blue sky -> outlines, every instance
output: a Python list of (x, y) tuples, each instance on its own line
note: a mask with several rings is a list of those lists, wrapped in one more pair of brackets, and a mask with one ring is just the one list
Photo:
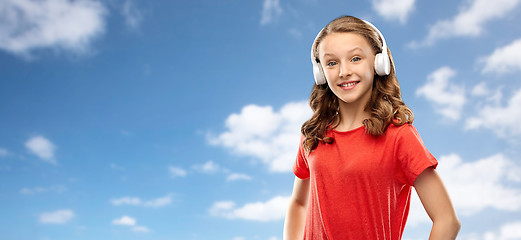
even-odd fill
[[(415, 113), (415, 125), (427, 146), (440, 162), (438, 170), (449, 189), (462, 224), (460, 239), (521, 239), (521, 27), (521, 0), (406, 1), (388, 0), (358, 1), (279, 0), (235, 1), (39, 0), (4, 0), (0, 6), (0, 228), (1, 239), (34, 240), (85, 239), (190, 239), (269, 240), (282, 239), (283, 220), (294, 177), (290, 170), (297, 151), (300, 125), (311, 114), (306, 102), (314, 82), (309, 57), (310, 46), (318, 31), (331, 20), (342, 15), (353, 15), (370, 21), (382, 31), (393, 54), (403, 98)], [(411, 212), (404, 239), (427, 239), (430, 223), (414, 192)]]

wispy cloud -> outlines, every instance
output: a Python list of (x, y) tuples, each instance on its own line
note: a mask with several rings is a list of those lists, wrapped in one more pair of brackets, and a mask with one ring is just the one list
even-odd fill
[(150, 232), (150, 229), (146, 228), (148, 227), (142, 226), (133, 226), (132, 229), (132, 231), (137, 232), (145, 233)]
[(168, 194), (168, 195), (154, 199), (145, 201), (141, 200), (141, 198), (137, 197), (123, 197), (115, 199), (113, 199), (110, 201), (112, 205), (117, 206), (127, 205), (136, 206), (152, 207), (156, 208), (166, 206), (172, 203), (173, 194)]
[(73, 211), (65, 209), (66, 210), (59, 210), (52, 212), (44, 213), (40, 214), (39, 218), (39, 222), (41, 223), (50, 224), (64, 224), (70, 221), (74, 218), (75, 215)]
[(42, 136), (37, 136), (30, 138), (25, 144), (26, 148), (33, 154), (37, 156), (42, 160), (49, 163), (54, 164), (58, 163), (57, 162), (54, 157), (54, 153), (56, 149), (56, 147), (51, 141), (46, 138)]
[(391, 20), (398, 20), (402, 23), (406, 22), (409, 15), (414, 9), (415, 0), (373, 0), (372, 3), (373, 9), (380, 15), (386, 19)]
[[(480, 82), (472, 88), (469, 92), (471, 97), (473, 97), (472, 102), (473, 102), (472, 106), (475, 108), (473, 112), (474, 114), (482, 111), (482, 107), (488, 105), (496, 106), (500, 106), (502, 102), (503, 96), (503, 90), (504, 86), (495, 84), (489, 84), (486, 82)], [(489, 86), (491, 85), (496, 87)]]
[(219, 165), (212, 161), (209, 161), (205, 163), (200, 165), (196, 165), (192, 166), (193, 169), (199, 172), (209, 174), (217, 173), (221, 168)]
[(301, 31), (299, 29), (295, 28), (290, 28), (288, 31), (288, 33), (292, 36), (297, 39), (301, 39), (303, 35)]
[(141, 232), (145, 233), (151, 231), (146, 227), (137, 225), (137, 221), (133, 218), (125, 215), (118, 219), (114, 219), (112, 222), (113, 226), (114, 225), (128, 226), (131, 227), (131, 230), (137, 232)]
[(466, 129), (488, 128), (501, 137), (506, 137), (521, 136), (521, 129), (519, 123), (519, 119), (521, 119), (521, 89), (518, 89), (508, 101), (506, 106), (502, 106), (496, 103), (489, 104), (479, 107), (476, 115), (467, 119), (466, 124)]
[(245, 174), (239, 173), (229, 173), (232, 172), (228, 169), (223, 167), (211, 160), (201, 164), (195, 164), (190, 167), (190, 173), (187, 171), (181, 168), (170, 166), (170, 172), (173, 177), (183, 177), (189, 175), (187, 174), (192, 174), (196, 173), (210, 175), (223, 174), (227, 174), (226, 181), (229, 182), (243, 180), (249, 181), (253, 178)]
[(133, 137), (135, 134), (133, 132), (126, 130), (120, 130), (121, 135), (125, 136), (126, 137)]
[(218, 173), (223, 174), (227, 174), (226, 181), (228, 182), (244, 180), (242, 181), (248, 181), (253, 179), (248, 175), (241, 173), (230, 173), (230, 170), (221, 166), (213, 161), (210, 160), (203, 164), (197, 164), (192, 166), (191, 168), (195, 171), (199, 173), (206, 174), (214, 174)]
[(0, 148), (0, 157), (7, 157), (9, 155), (9, 151), (8, 150), (4, 148)]
[(269, 170), (277, 172), (285, 172), (290, 171), (298, 149), (298, 142), (301, 135), (300, 130), (301, 124), (311, 116), (311, 110), (305, 100), (301, 102), (295, 102), (284, 105), (278, 112), (274, 112), (272, 106), (266, 106), (248, 105), (242, 108), (241, 112), (232, 114), (226, 119), (225, 124), (228, 130), (216, 136), (209, 135), (208, 140), (211, 144), (229, 149), (234, 153), (247, 156), (253, 156), (269, 166)]
[(261, 19), (260, 24), (262, 25), (266, 25), (273, 22), (274, 21), (281, 15), (283, 11), (280, 5), (279, 0), (264, 0), (263, 4), (263, 8), (261, 14)]
[(169, 166), (168, 170), (169, 170), (171, 176), (174, 177), (183, 177), (187, 175), (187, 173), (184, 169), (177, 167), (173, 166)]
[(57, 192), (59, 193), (67, 190), (68, 189), (64, 186), (58, 185), (59, 186), (43, 187), (39, 187), (29, 188), (25, 187), (20, 190), (20, 193), (26, 195), (32, 195), (40, 193), (51, 192)]
[(496, 49), (491, 55), (480, 58), (480, 62), (485, 63), (481, 73), (507, 73), (517, 71), (521, 71), (521, 39), (518, 39), (506, 46)]
[(104, 32), (106, 10), (102, 3), (94, 0), (79, 0), (75, 1), (63, 0), (43, 0), (39, 1), (21, 0), (5, 0), (0, 6), (0, 45), (0, 49), (7, 51), (19, 56), (30, 58), (33, 50), (45, 48), (56, 49), (62, 49), (78, 53), (86, 53), (92, 40)]
[(136, 5), (136, 3), (132, 0), (125, 0), (121, 10), (121, 13), (125, 19), (126, 25), (131, 29), (137, 29), (140, 25), (143, 20), (143, 15), (142, 13)]
[(110, 168), (116, 170), (120, 171), (124, 171), (125, 169), (125, 168), (121, 166), (114, 163), (111, 163), (110, 166)]
[(267, 222), (268, 221), (274, 221), (283, 219), (288, 205), (290, 197), (277, 196), (271, 199), (266, 202), (260, 202), (248, 203), (241, 207), (236, 206), (235, 202), (231, 201), (225, 201), (215, 202), (209, 210), (210, 214), (217, 217), (221, 217), (229, 219), (238, 219)]
[(169, 194), (166, 196), (162, 197), (151, 200), (145, 201), (144, 204), (145, 207), (152, 207), (156, 208), (161, 207), (168, 205), (172, 203), (173, 194)]
[(251, 178), (249, 175), (238, 173), (232, 173), (227, 176), (226, 181), (230, 182), (232, 181), (236, 181), (243, 180), (248, 181), (252, 180), (252, 176)]
[(464, 1), (468, 4), (460, 8), (461, 9), (459, 13), (451, 19), (444, 20), (440, 20), (430, 27), (427, 37), (422, 42), (413, 42), (409, 45), (412, 47), (418, 47), (429, 46), (433, 44), (438, 40), (464, 36), (479, 36), (483, 31), (484, 25), (491, 20), (501, 18), (505, 16), (515, 8), (521, 0), (499, 0), (495, 1), (483, 0), (472, 0), (470, 1)]
[(438, 69), (429, 75), (425, 84), (416, 90), (416, 95), (424, 97), (433, 104), (434, 110), (449, 120), (457, 120), (460, 118), (462, 109), (466, 101), (464, 88), (455, 84), (450, 81), (457, 73), (449, 67), (443, 67)]
[(140, 198), (136, 197), (121, 197), (123, 198), (113, 199), (110, 201), (112, 205), (116, 206), (129, 205), (137, 206), (142, 205), (142, 202)]

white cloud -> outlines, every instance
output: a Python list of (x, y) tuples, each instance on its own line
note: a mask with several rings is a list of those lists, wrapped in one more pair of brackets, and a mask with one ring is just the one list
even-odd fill
[(55, 164), (57, 163), (55, 159), (54, 158), (54, 151), (56, 150), (56, 146), (49, 140), (42, 136), (35, 136), (27, 141), (25, 144), (26, 147), (29, 151), (37, 156), (44, 161), (50, 163)]
[(228, 175), (226, 179), (226, 181), (230, 182), (231, 181), (232, 181), (244, 180), (249, 181), (253, 179), (249, 176), (245, 174), (237, 173), (233, 173), (229, 175)]
[(133, 218), (125, 215), (118, 219), (114, 219), (112, 222), (113, 226), (114, 225), (128, 226), (132, 228), (130, 229), (135, 232), (140, 232), (145, 233), (150, 231), (147, 227), (143, 226), (136, 225), (137, 223), (136, 219)]
[(416, 95), (425, 97), (429, 101), (431, 102), (436, 112), (437, 112), (449, 120), (459, 120), (463, 106), (466, 101), (464, 87), (456, 85), (450, 81), (457, 73), (449, 67), (442, 67), (430, 74), (427, 78), (427, 83), (416, 90)]
[(263, 4), (263, 8), (261, 14), (261, 22), (260, 20), (261, 25), (265, 25), (270, 23), (276, 20), (282, 13), (282, 9), (280, 5), (279, 0), (264, 0)]
[(26, 0), (4, 0), (0, 6), (0, 49), (7, 51), (20, 56), (30, 57), (33, 50), (44, 48), (64, 49), (79, 53), (84, 53), (89, 47), (90, 42), (97, 36), (104, 32), (106, 9), (100, 2), (91, 0), (77, 0), (73, 1), (65, 0), (42, 0), (38, 1)]
[(521, 239), (521, 221), (517, 221), (519, 222), (514, 222), (503, 225), (498, 232), (493, 234), (494, 237), (488, 237), (488, 239), (506, 240), (510, 240)]
[(486, 96), (490, 94), (490, 90), (487, 86), (486, 82), (482, 82), (478, 84), (471, 90), (471, 94), (475, 96), (481, 97)]
[(116, 206), (127, 205), (131, 205), (138, 206), (142, 204), (141, 199), (137, 197), (121, 197), (123, 198), (113, 199), (110, 201), (112, 205)]
[(63, 186), (61, 186), (57, 185), (59, 186), (43, 187), (26, 188), (22, 188), (20, 191), (21, 194), (28, 195), (32, 195), (40, 193), (49, 192), (51, 191), (56, 192), (62, 192), (66, 190), (67, 190), (67, 188)]
[(497, 19), (506, 16), (521, 0), (499, 0), (495, 1), (483, 0), (473, 0), (469, 1), (464, 1), (469, 4), (461, 8), (460, 13), (451, 19), (438, 21), (430, 27), (427, 37), (420, 43), (415, 42), (411, 43), (411, 47), (429, 46), (433, 44), (438, 40), (462, 36), (478, 36), (483, 32), (483, 28), (486, 23), (494, 19)]
[(445, 182), (453, 200), (455, 206), (460, 213), (468, 215), (474, 214), (488, 207), (506, 211), (516, 211), (521, 210), (521, 189), (509, 187), (504, 183), (521, 182), (521, 167), (511, 160), (502, 154), (498, 154), (473, 162), (464, 162), (459, 155), (455, 154), (440, 157), (440, 162), (438, 170)]
[(58, 210), (54, 212), (44, 213), (40, 214), (39, 221), (41, 223), (60, 224), (64, 224), (72, 220), (75, 215), (73, 211), (69, 210)]
[(114, 199), (110, 201), (112, 205), (116, 206), (129, 205), (134, 206), (155, 207), (162, 207), (168, 205), (172, 203), (172, 200), (173, 194), (168, 194), (166, 196), (146, 201), (141, 200), (139, 197), (125, 197)]
[(521, 221), (511, 222), (504, 224), (498, 229), (492, 231), (488, 231), (484, 233), (473, 233), (460, 236), (462, 240), (463, 239), (472, 240), (517, 240), (521, 239)]
[(125, 0), (125, 1), (121, 10), (121, 13), (125, 19), (126, 24), (129, 28), (133, 29), (137, 29), (140, 25), (143, 20), (143, 16), (141, 12), (138, 8), (133, 0)]
[[(471, 216), (476, 214), (487, 208), (491, 208), (504, 211), (521, 211), (521, 189), (513, 187), (513, 183), (517, 183), (521, 182), (521, 166), (508, 158), (502, 154), (498, 154), (472, 162), (464, 162), (458, 154), (450, 154), (439, 158), (439, 165), (437, 170), (443, 180), (458, 214), (465, 216)], [(424, 222), (430, 221), (415, 193), (411, 202), (411, 213), (408, 221), (413, 225)]]
[(378, 14), (382, 16), (386, 19), (391, 20), (395, 19), (400, 21), (401, 23), (405, 23), (408, 16), (414, 9), (415, 0), (373, 0), (372, 3), (373, 8)]
[(218, 201), (220, 202), (215, 202), (212, 206), (209, 211), (211, 215), (217, 216), (221, 216), (225, 214), (224, 213), (231, 210), (235, 207), (235, 203), (232, 201)]
[(153, 207), (157, 208), (158, 207), (162, 207), (171, 204), (172, 200), (173, 194), (168, 194), (167, 196), (158, 198), (144, 202), (144, 206), (149, 207)]
[(216, 173), (216, 172), (220, 170), (220, 166), (212, 161), (209, 161), (201, 165), (194, 165), (192, 168), (199, 172), (210, 174)]
[(134, 226), (132, 229), (132, 231), (137, 232), (141, 232), (143, 233), (150, 232), (150, 231), (147, 227), (143, 226)]
[(217, 202), (213, 204), (209, 211), (211, 215), (224, 218), (231, 219), (239, 219), (257, 221), (275, 221), (280, 220), (284, 218), (289, 201), (290, 197), (277, 196), (271, 199), (266, 202), (262, 202), (248, 203), (241, 207), (236, 207), (235, 203), (231, 201), (225, 201)]
[(491, 73), (489, 72), (498, 73), (507, 73), (521, 70), (521, 39), (518, 39), (506, 46), (496, 49), (490, 56), (482, 57), (479, 61), (485, 64), (482, 70), (482, 73)]
[(112, 224), (117, 225), (134, 226), (136, 224), (136, 220), (134, 218), (127, 216), (122, 216), (122, 217), (118, 219), (114, 219), (112, 222)]
[(227, 118), (225, 123), (227, 130), (217, 136), (208, 136), (209, 142), (214, 145), (219, 145), (231, 150), (237, 154), (255, 157), (268, 165), (271, 171), (280, 172), (285, 172), (290, 171), (298, 150), (299, 139), (301, 135), (300, 130), (301, 125), (311, 116), (311, 110), (306, 101), (289, 103), (284, 105), (279, 112), (274, 112), (271, 106), (246, 105), (239, 114), (232, 114)]
[(502, 95), (502, 90), (503, 86), (496, 87), (495, 91), (489, 86), (488, 86), (486, 82), (482, 82), (474, 86), (470, 92), (471, 95), (478, 98), (473, 100), (475, 106), (479, 106), (480, 110), (482, 106), (486, 104), (493, 104), (498, 105), (501, 103)]
[(478, 108), (478, 115), (467, 119), (466, 124), (466, 129), (487, 128), (495, 132), (499, 136), (503, 137), (520, 136), (521, 134), (521, 126), (519, 123), (519, 119), (521, 119), (521, 89), (518, 89), (504, 107), (497, 104), (489, 104)]
[(178, 167), (170, 166), (169, 167), (169, 171), (171, 176), (174, 177), (183, 177), (187, 175), (187, 172), (183, 169)]

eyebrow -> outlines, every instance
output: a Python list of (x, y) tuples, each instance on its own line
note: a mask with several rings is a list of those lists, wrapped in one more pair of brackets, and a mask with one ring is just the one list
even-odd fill
[[(347, 51), (348, 53), (358, 51), (356, 50), (363, 51), (363, 49), (359, 47), (356, 47), (352, 49)], [(333, 56), (337, 56), (335, 54), (331, 53), (326, 53), (322, 56), (324, 57), (331, 56), (335, 57)]]

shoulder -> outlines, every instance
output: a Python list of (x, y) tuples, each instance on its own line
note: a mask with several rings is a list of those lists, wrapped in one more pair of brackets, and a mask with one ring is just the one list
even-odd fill
[(391, 123), (386, 131), (387, 136), (388, 135), (394, 136), (407, 135), (413, 133), (417, 134), (416, 128), (411, 124), (409, 123), (407, 123), (400, 126), (396, 126), (392, 124)]
[(423, 144), (423, 142), (418, 132), (414, 126), (411, 124), (407, 123), (405, 124), (400, 126), (396, 126), (391, 124), (388, 128), (386, 132), (387, 137), (390, 138), (394, 139), (396, 143), (403, 142), (411, 142), (409, 141), (419, 142)]

